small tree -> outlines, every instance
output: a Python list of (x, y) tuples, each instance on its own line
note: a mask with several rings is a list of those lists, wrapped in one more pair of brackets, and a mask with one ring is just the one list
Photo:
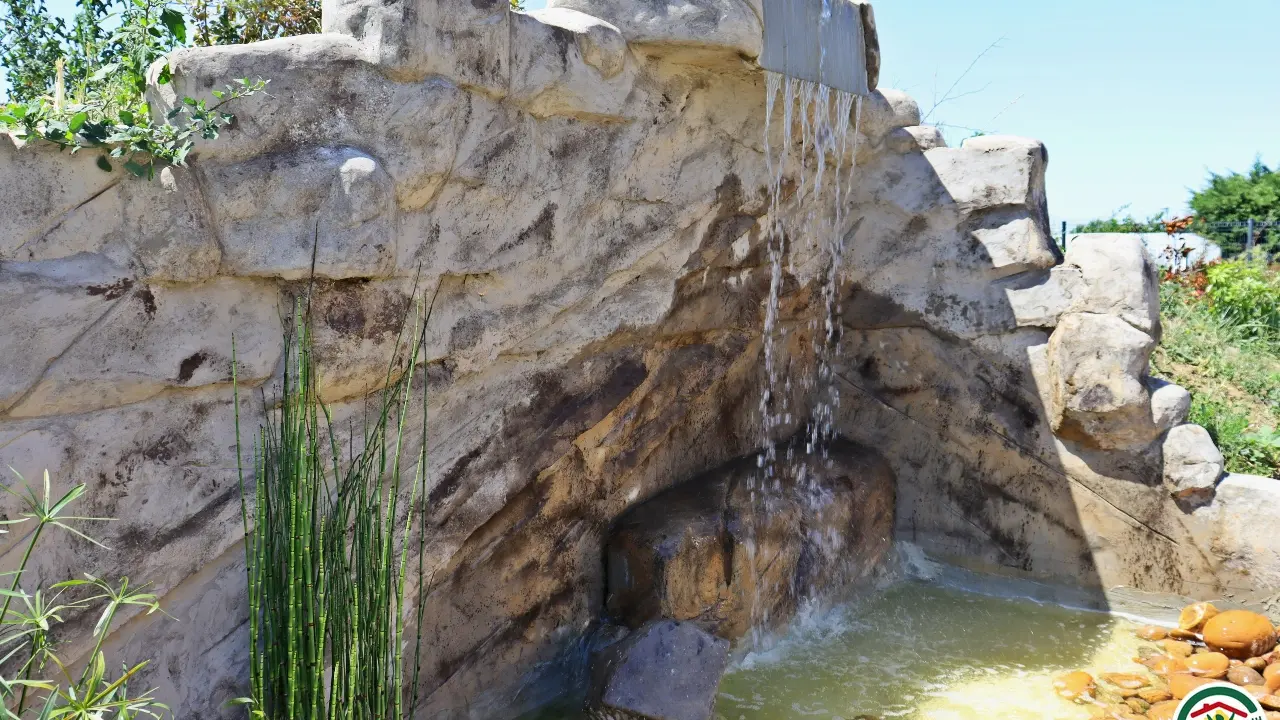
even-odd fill
[[(1280, 221), (1280, 172), (1273, 171), (1257, 159), (1248, 173), (1211, 174), (1207, 186), (1193, 193), (1190, 204), (1197, 217), (1197, 231), (1219, 244), (1225, 256), (1233, 256), (1245, 250), (1247, 236), (1247, 228), (1212, 228), (1207, 223), (1253, 219), (1259, 221)], [(1270, 253), (1280, 252), (1280, 233), (1272, 229), (1267, 232), (1260, 232), (1255, 240), (1258, 246)]]

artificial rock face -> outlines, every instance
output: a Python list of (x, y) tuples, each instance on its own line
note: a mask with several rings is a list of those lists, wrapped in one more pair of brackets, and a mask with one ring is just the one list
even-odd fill
[[(813, 401), (814, 319), (821, 310), (822, 247), (839, 240), (846, 262), (834, 301), (843, 329), (828, 369), (841, 401), (831, 409), (832, 431), (881, 455), (896, 484), (893, 534), (938, 556), (1100, 588), (1118, 584), (1194, 593), (1274, 581), (1280, 572), (1241, 573), (1235, 564), (1276, 554), (1243, 547), (1241, 502), (1261, 495), (1243, 484), (1215, 497), (1204, 446), (1187, 453), (1202, 506), (1189, 515), (1175, 499), (1184, 471), (1165, 476), (1166, 432), (1181, 425), (1181, 401), (1146, 378), (1146, 354), (1159, 335), (1146, 257), (1122, 243), (1057, 250), (1048, 231), (1044, 177), (1048, 154), (1038, 141), (982, 137), (949, 149), (907, 95), (883, 89), (864, 100), (856, 141), (843, 145), (841, 199), (830, 182), (801, 199), (799, 126), (772, 212), (765, 147), (782, 148), (781, 112), (766, 129), (765, 77), (752, 58), (759, 45), (759, 8), (747, 0), (578, 0), (535, 13), (515, 13), (501, 0), (346, 0), (325, 3), (324, 34), (173, 53), (171, 83), (149, 89), (158, 118), (183, 95), (202, 98), (234, 77), (269, 78), (270, 91), (239, 102), (235, 127), (151, 184), (97, 171), (89, 152), (70, 156), (0, 138), (0, 168), (13, 190), (0, 215), (0, 461), (35, 479), (48, 467), (57, 486), (88, 485), (81, 514), (119, 518), (96, 532), (112, 553), (55, 536), (30, 575), (51, 582), (87, 571), (149, 583), (177, 623), (158, 615), (133, 619), (112, 643), (124, 660), (150, 658), (145, 684), (185, 717), (232, 717), (225, 700), (244, 694), (247, 630), (230, 359), (234, 337), (243, 422), (249, 427), (271, 402), (282, 360), (281, 328), (315, 263), (316, 351), (323, 396), (338, 418), (359, 419), (365, 394), (381, 386), (399, 318), (420, 299), (430, 313), (423, 359), (429, 388), (426, 593), (420, 717), (508, 717), (561, 691), (583, 666), (580, 648), (606, 610), (605, 548), (613, 522), (644, 501), (799, 431)], [(795, 382), (777, 389), (791, 416), (765, 430), (760, 420), (764, 313), (772, 276), (764, 227), (811, 218), (814, 231), (795, 234), (781, 265), (774, 361)], [(12, 568), (20, 536), (3, 535), (0, 550)]]

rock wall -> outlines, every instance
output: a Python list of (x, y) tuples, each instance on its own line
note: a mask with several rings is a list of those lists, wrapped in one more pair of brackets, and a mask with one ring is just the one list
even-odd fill
[[(260, 417), (281, 367), (281, 324), (314, 267), (320, 392), (340, 420), (359, 418), (363, 395), (378, 388), (403, 310), (420, 296), (429, 314), (428, 603), (421, 717), (510, 717), (564, 687), (605, 604), (604, 545), (611, 524), (632, 506), (760, 447), (761, 331), (771, 272), (761, 229), (768, 223), (764, 76), (753, 60), (760, 48), (760, 7), (751, 0), (554, 0), (546, 11), (512, 13), (504, 0), (336, 0), (325, 5), (325, 34), (173, 53), (172, 84), (152, 87), (153, 112), (242, 76), (270, 79), (269, 92), (241, 102), (236, 127), (151, 183), (96, 169), (92, 158), (0, 141), (0, 171), (11, 181), (0, 221), (0, 459), (34, 479), (47, 467), (59, 485), (87, 482), (85, 514), (118, 518), (96, 529), (111, 553), (59, 536), (36, 561), (31, 581), (50, 582), (88, 570), (150, 583), (174, 618), (134, 617), (115, 636), (113, 651), (154, 660), (147, 678), (182, 717), (232, 717), (224, 701), (243, 692), (247, 632), (230, 374), (233, 336), (246, 423)], [(896, 535), (957, 562), (1058, 578), (1089, 589), (1121, 584), (1206, 596), (1276, 578), (1241, 572), (1240, 511), (1212, 494), (1222, 463), (1196, 429), (1184, 429), (1186, 391), (1147, 379), (1147, 358), (1159, 335), (1153, 265), (1135, 244), (1077, 243), (1063, 259), (1047, 232), (1044, 147), (1031, 140), (985, 136), (948, 149), (905, 94), (880, 89), (863, 106), (853, 188), (840, 204), (848, 252), (835, 426), (840, 435), (881, 452), (897, 480)], [(820, 263), (816, 238), (793, 237), (782, 283), (780, 363), (798, 376), (810, 371)], [(798, 205), (790, 170), (778, 215), (829, 214), (833, 197)], [(791, 389), (794, 420), (771, 430), (776, 440), (794, 435), (812, 400), (799, 383)], [(4, 565), (14, 566), (21, 535), (0, 536)]]

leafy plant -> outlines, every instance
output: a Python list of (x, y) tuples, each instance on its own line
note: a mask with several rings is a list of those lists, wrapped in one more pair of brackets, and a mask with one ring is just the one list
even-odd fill
[(317, 0), (187, 0), (187, 11), (192, 19), (195, 30), (193, 40), (196, 45), (214, 45), (247, 43), (281, 37), (317, 33), (321, 32), (321, 3)]
[(1280, 453), (1271, 430), (1280, 420), (1280, 339), (1259, 336), (1248, 324), (1240, 324), (1228, 313), (1222, 313), (1209, 296), (1209, 273), (1220, 264), (1167, 276), (1160, 288), (1163, 338), (1152, 358), (1153, 371), (1188, 388), (1194, 394), (1190, 420), (1207, 428), (1225, 457), (1228, 471), (1280, 477)]
[[(412, 487), (403, 488), (401, 459), (421, 336), (405, 354), (399, 341), (376, 414), (348, 444), (338, 441), (331, 413), (318, 401), (309, 327), (310, 316), (300, 308), (286, 340), (287, 354), (282, 404), (267, 419), (255, 441), (252, 498), (241, 473), (250, 612), (250, 696), (234, 701), (249, 705), (254, 716), (276, 720), (318, 720), (322, 718), (398, 718), (410, 715), (417, 699), (404, 708), (404, 664), (402, 656), (408, 550), (425, 479), (425, 441), (419, 449)], [(418, 604), (419, 629), (424, 598), (420, 561)], [(421, 388), (425, 439), (425, 377)], [(413, 686), (419, 671), (415, 651)]]
[(1249, 335), (1260, 338), (1280, 340), (1280, 274), (1270, 270), (1260, 262), (1238, 260), (1211, 265), (1205, 270), (1208, 282), (1206, 292), (1214, 311)]
[[(16, 668), (16, 678), (0, 677), (0, 717), (11, 720), (32, 716), (41, 720), (101, 720), (108, 715), (121, 720), (130, 720), (144, 716), (160, 719), (169, 709), (154, 699), (153, 691), (130, 697), (127, 682), (149, 663), (145, 662), (123, 667), (117, 678), (111, 679), (103, 647), (120, 610), (127, 606), (143, 607), (148, 615), (160, 610), (154, 595), (132, 588), (125, 577), (116, 586), (93, 576), (57, 583), (48, 588), (53, 594), (37, 589), (32, 595), (21, 589), (21, 581), (35, 549), (47, 530), (57, 528), (101, 547), (100, 543), (69, 523), (105, 519), (67, 515), (66, 510), (85, 493), (85, 485), (79, 484), (57, 499), (53, 498), (49, 473), (45, 470), (42, 496), (27, 484), (23, 494), (5, 487), (5, 491), (19, 498), (24, 508), (18, 518), (0, 521), (2, 525), (34, 524), (21, 561), (7, 590), (0, 589), (4, 599), (0, 611), (5, 630), (0, 634), (0, 664)], [(83, 670), (77, 676), (56, 652), (53, 629), (67, 613), (86, 609), (102, 601), (102, 611), (93, 630), (94, 645)], [(61, 601), (66, 590), (91, 589), (93, 594), (75, 601)], [(43, 677), (56, 669), (55, 680)]]
[(0, 112), (0, 129), (6, 128), (23, 140), (49, 142), (74, 153), (86, 148), (103, 149), (97, 167), (108, 172), (113, 169), (112, 159), (120, 160), (128, 171), (141, 177), (152, 178), (158, 164), (183, 166), (197, 139), (215, 140), (222, 129), (234, 120), (234, 115), (221, 110), (227, 103), (263, 91), (267, 81), (240, 79), (213, 93), (217, 101), (214, 105), (187, 97), (166, 115), (166, 123), (154, 124), (146, 114), (138, 115), (129, 110), (120, 110), (113, 119), (100, 107), (73, 105), (61, 111), (42, 98), (23, 104), (11, 103)]

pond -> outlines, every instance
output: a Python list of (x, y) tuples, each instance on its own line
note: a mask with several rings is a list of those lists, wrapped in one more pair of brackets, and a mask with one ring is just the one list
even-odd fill
[[(861, 717), (933, 720), (1088, 720), (1091, 710), (1055, 696), (1053, 678), (1080, 668), (1094, 673), (1133, 672), (1141, 641), (1134, 634), (1137, 622), (1102, 612), (1075, 609), (1004, 594), (993, 595), (953, 586), (911, 580), (899, 582), (841, 607), (798, 617), (787, 634), (774, 640), (767, 650), (751, 652), (736, 659), (721, 682), (715, 713), (717, 720), (854, 720)], [(540, 720), (571, 720), (581, 717), (573, 700), (555, 708), (548, 708), (531, 717)]]

